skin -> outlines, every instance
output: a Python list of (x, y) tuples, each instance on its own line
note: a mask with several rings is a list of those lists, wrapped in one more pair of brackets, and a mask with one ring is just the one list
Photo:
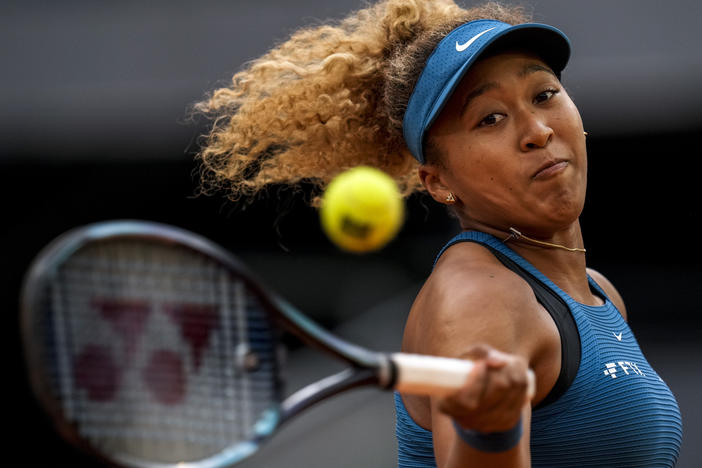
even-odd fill
[[(486, 248), (474, 243), (458, 243), (445, 251), (413, 304), (405, 329), (402, 350), (406, 352), (475, 359), (476, 364), (463, 389), (445, 398), (404, 395), (403, 399), (411, 416), (419, 425), (433, 432), (436, 461), (439, 467), (485, 466), (530, 467), (529, 432), (532, 405), (538, 404), (551, 391), (560, 371), (560, 338), (553, 319), (537, 301), (529, 285), (520, 277), (503, 266)], [(579, 219), (585, 200), (587, 169), (585, 137), (579, 112), (555, 75), (538, 57), (513, 51), (482, 59), (470, 69), (427, 135), (441, 154), (440, 162), (420, 167), (420, 178), (431, 196), (441, 204), (451, 192), (457, 201), (453, 205), (463, 229), (483, 231), (506, 240), (510, 226), (533, 238), (570, 247), (584, 247)], [(509, 240), (510, 247), (534, 265), (574, 299), (585, 304), (601, 304), (604, 300), (591, 291), (587, 278), (588, 272), (625, 315), (620, 295), (604, 276), (586, 267), (585, 254), (533, 245), (523, 240)], [(525, 434), (516, 448), (495, 455), (471, 448), (457, 437), (451, 419), (466, 428), (484, 432), (505, 431), (515, 426), (521, 417)], [(525, 369), (533, 369), (537, 384), (533, 400), (528, 399)]]

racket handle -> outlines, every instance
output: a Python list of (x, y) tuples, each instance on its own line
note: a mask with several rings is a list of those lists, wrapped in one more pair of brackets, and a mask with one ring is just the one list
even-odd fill
[[(474, 364), (470, 360), (431, 356), (402, 353), (393, 353), (390, 357), (395, 367), (396, 374), (395, 378), (394, 389), (401, 393), (425, 395), (445, 396), (463, 387)], [(535, 391), (535, 377), (532, 369), (527, 369), (527, 394), (529, 399), (533, 398)]]

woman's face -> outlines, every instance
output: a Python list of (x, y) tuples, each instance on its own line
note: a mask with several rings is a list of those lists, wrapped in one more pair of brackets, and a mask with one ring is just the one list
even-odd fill
[(547, 234), (566, 227), (576, 221), (584, 205), (587, 167), (585, 138), (579, 112), (557, 78), (542, 61), (531, 55), (515, 52), (496, 55), (477, 62), (465, 77), (430, 130), (428, 137), (440, 155), (442, 164), (423, 166), (419, 174), (433, 197), (442, 202), (449, 191), (458, 199), (457, 209), (466, 229), (472, 226), (490, 226), (504, 231), (511, 227), (526, 229), (535, 234)]

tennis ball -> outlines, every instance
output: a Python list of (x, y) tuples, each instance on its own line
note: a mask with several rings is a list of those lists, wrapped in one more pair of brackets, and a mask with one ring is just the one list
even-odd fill
[(398, 232), (404, 220), (404, 203), (396, 183), (389, 175), (375, 168), (359, 165), (336, 176), (329, 184), (322, 197), (320, 209), (320, 218), (323, 229), (332, 242), (346, 251), (360, 253), (378, 250), (387, 244)]

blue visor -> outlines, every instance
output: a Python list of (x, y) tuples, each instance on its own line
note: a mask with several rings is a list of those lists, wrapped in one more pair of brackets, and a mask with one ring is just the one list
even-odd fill
[(503, 46), (512, 46), (532, 51), (537, 55), (560, 77), (560, 72), (566, 67), (570, 54), (570, 41), (560, 30), (548, 25), (532, 23), (513, 25), (493, 20), (476, 20), (459, 26), (444, 37), (429, 57), (409, 100), (403, 121), (403, 132), (405, 141), (412, 155), (421, 163), (425, 162), (423, 150), (424, 136), (441, 111), (460, 81), (474, 62), (487, 50), (498, 45)]

